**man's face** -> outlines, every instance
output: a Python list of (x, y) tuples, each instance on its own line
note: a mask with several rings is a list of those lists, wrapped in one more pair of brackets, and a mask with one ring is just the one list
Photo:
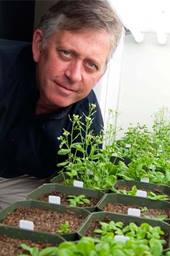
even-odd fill
[(105, 70), (107, 61), (110, 51), (110, 35), (106, 32), (102, 30), (99, 31), (87, 29), (80, 31), (60, 31), (51, 35), (47, 40), (45, 47), (41, 48), (42, 30), (36, 30), (34, 34), (33, 45), (33, 55), (34, 59), (37, 64), (37, 76), (40, 93), (40, 99), (41, 103), (49, 112), (61, 107), (66, 107), (82, 99), (89, 94), (89, 93), (103, 74)]

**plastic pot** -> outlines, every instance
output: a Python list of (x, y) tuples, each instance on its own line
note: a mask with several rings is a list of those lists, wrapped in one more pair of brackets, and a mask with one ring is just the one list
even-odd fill
[[(105, 207), (109, 204), (114, 205), (112, 206), (117, 205), (119, 204), (129, 206), (129, 208), (136, 208), (141, 209), (145, 207), (149, 209), (161, 210), (165, 210), (168, 217), (169, 216), (170, 218), (170, 204), (169, 202), (161, 201), (157, 201), (145, 198), (118, 194), (112, 193), (113, 194), (108, 193), (110, 194), (105, 194), (105, 195), (102, 199), (97, 205), (97, 207), (101, 210), (105, 210)], [(111, 212), (118, 214), (116, 211), (114, 212), (114, 206), (111, 211)], [(168, 218), (163, 221), (167, 222), (169, 221)], [(152, 218), (152, 219), (154, 218), (148, 216), (145, 218)], [(127, 215), (124, 213), (119, 213), (122, 214)], [(156, 218), (156, 217), (154, 219), (158, 220)]]
[[(93, 199), (97, 202), (94, 204), (95, 205), (82, 207), (78, 205), (77, 207), (83, 208), (90, 211), (95, 211), (97, 204), (103, 198), (104, 194), (103, 192), (95, 190), (89, 189), (63, 185), (54, 183), (49, 183), (51, 184), (44, 184), (33, 191), (28, 195), (27, 199), (39, 200), (42, 201), (42, 199), (41, 198), (46, 195), (52, 195), (57, 192), (61, 193), (67, 196), (70, 195), (74, 195), (76, 196), (81, 195), (85, 195), (85, 196), (90, 199), (88, 200)], [(62, 204), (62, 199), (61, 201), (61, 206)], [(68, 202), (67, 205), (68, 206), (69, 206)]]
[(63, 237), (62, 237), (58, 234), (48, 234), (40, 232), (36, 232), (29, 230), (19, 229), (15, 227), (11, 227), (4, 225), (0, 225), (0, 235), (5, 235), (12, 238), (17, 239), (25, 240), (29, 240), (33, 242), (40, 243), (48, 243), (54, 246), (57, 245), (59, 245), (61, 242), (65, 241)]
[(129, 188), (130, 191), (132, 187), (135, 186), (137, 187), (137, 189), (148, 191), (153, 191), (151, 192), (157, 193), (164, 194), (170, 197), (170, 187), (165, 185), (158, 185), (151, 183), (142, 182), (138, 181), (132, 181), (118, 180), (115, 185), (116, 186), (114, 186), (117, 190), (119, 186), (124, 186), (128, 188)]
[[(34, 222), (35, 228), (35, 232), (50, 234), (57, 234), (61, 235), (64, 239), (72, 240), (76, 240), (79, 238), (78, 231), (80, 227), (89, 214), (89, 211), (88, 211), (84, 209), (74, 207), (70, 207), (59, 205), (50, 204), (45, 202), (36, 201), (32, 200), (27, 200), (23, 201), (19, 201), (15, 203), (0, 211), (0, 223), (9, 226), (14, 226), (19, 229), (19, 224), (18, 224), (20, 219), (33, 220), (33, 215), (37, 210), (39, 215), (36, 217), (37, 225)], [(61, 223), (64, 223), (64, 214), (67, 214), (67, 218), (71, 216), (74, 218), (74, 216), (78, 216), (78, 218), (81, 217), (79, 223), (80, 221), (79, 227), (78, 225), (77, 230), (71, 231), (65, 234), (57, 232), (57, 226), (58, 222), (49, 223), (52, 218), (52, 214), (59, 216), (59, 222), (61, 219)], [(17, 209), (19, 212), (21, 208), (24, 208), (24, 212), (23, 210), (18, 216), (16, 213)], [(41, 210), (42, 210), (42, 214), (44, 214), (43, 218), (43, 222), (41, 218)], [(42, 231), (41, 226), (42, 225), (43, 227), (44, 223), (46, 225), (44, 229)], [(29, 215), (27, 214), (31, 211), (34, 211)], [(50, 228), (52, 224), (52, 230), (51, 232)], [(10, 219), (9, 221), (10, 216), (14, 219)], [(70, 220), (69, 219), (69, 223), (71, 223)], [(71, 222), (74, 223), (74, 219), (73, 222)], [(39, 228), (37, 228), (38, 225)]]
[(117, 214), (115, 214), (108, 212), (100, 211), (102, 212), (95, 212), (90, 214), (84, 223), (81, 227), (79, 231), (79, 235), (81, 236), (85, 236), (89, 228), (92, 227), (94, 222), (99, 221), (104, 221), (108, 222), (112, 220), (116, 222), (122, 221), (125, 225), (127, 225), (131, 223), (135, 223), (136, 225), (140, 225), (143, 223), (147, 223), (154, 227), (157, 226), (161, 227), (161, 228), (165, 233), (165, 237), (167, 242), (165, 247), (168, 248), (170, 247), (170, 225), (160, 221), (151, 220), (151, 219), (138, 218), (133, 216), (129, 216)]

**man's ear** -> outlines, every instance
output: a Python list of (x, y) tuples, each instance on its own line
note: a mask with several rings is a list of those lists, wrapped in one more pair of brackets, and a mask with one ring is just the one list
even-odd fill
[(41, 54), (42, 40), (43, 34), (42, 30), (38, 29), (37, 28), (34, 32), (33, 36), (32, 45), (33, 58), (35, 62), (38, 62)]

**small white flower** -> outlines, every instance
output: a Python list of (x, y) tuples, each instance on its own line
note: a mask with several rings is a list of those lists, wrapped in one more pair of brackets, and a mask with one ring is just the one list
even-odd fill
[(131, 148), (131, 144), (126, 144), (125, 147), (127, 148)]

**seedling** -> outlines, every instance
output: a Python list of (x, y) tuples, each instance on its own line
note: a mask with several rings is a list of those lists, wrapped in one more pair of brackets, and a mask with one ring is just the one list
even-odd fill
[(146, 207), (142, 207), (141, 209), (141, 213), (144, 213), (148, 211), (148, 208)]
[(162, 235), (164, 235), (164, 232), (159, 226), (153, 227), (147, 223), (143, 223), (139, 226), (138, 227), (135, 223), (131, 223), (125, 226), (124, 225), (122, 222), (117, 222), (111, 221), (107, 223), (105, 222), (100, 222), (101, 227), (94, 230), (95, 233), (99, 234), (103, 237), (110, 237), (114, 238), (115, 235), (123, 235), (129, 237), (133, 239), (145, 239), (147, 244), (153, 239), (160, 239), (160, 242), (163, 243), (166, 241), (162, 240), (161, 239)]
[(157, 194), (151, 191), (149, 192), (148, 193), (148, 198), (155, 200), (170, 200), (170, 197), (168, 195), (164, 194)]
[[(150, 190), (147, 194), (147, 198), (154, 200), (168, 200), (169, 198), (169, 196), (165, 194), (158, 194), (151, 191)], [(120, 189), (121, 190), (117, 189), (117, 191), (114, 187), (114, 191), (118, 193), (120, 193), (126, 195), (136, 196), (137, 188), (135, 185), (133, 186), (132, 186), (131, 190)]]
[(101, 227), (94, 230), (94, 232), (101, 235), (101, 236), (105, 236), (114, 237), (114, 235), (123, 235), (122, 230), (123, 226), (123, 222), (117, 222), (111, 221), (108, 223), (104, 222), (100, 222)]
[(85, 204), (89, 204), (90, 202), (90, 200), (84, 195), (76, 195), (78, 196), (74, 195), (69, 195), (68, 197), (69, 205), (72, 206), (76, 207), (77, 206)]
[(64, 234), (71, 232), (70, 231), (70, 225), (68, 221), (65, 221), (65, 222), (59, 225), (57, 232)]
[(142, 207), (141, 210), (142, 214), (143, 212), (143, 217), (157, 219), (155, 220), (165, 221), (163, 220), (168, 220), (168, 216), (165, 214), (160, 214), (156, 216), (154, 216), (150, 214), (149, 215), (147, 214), (148, 208), (146, 207)]

